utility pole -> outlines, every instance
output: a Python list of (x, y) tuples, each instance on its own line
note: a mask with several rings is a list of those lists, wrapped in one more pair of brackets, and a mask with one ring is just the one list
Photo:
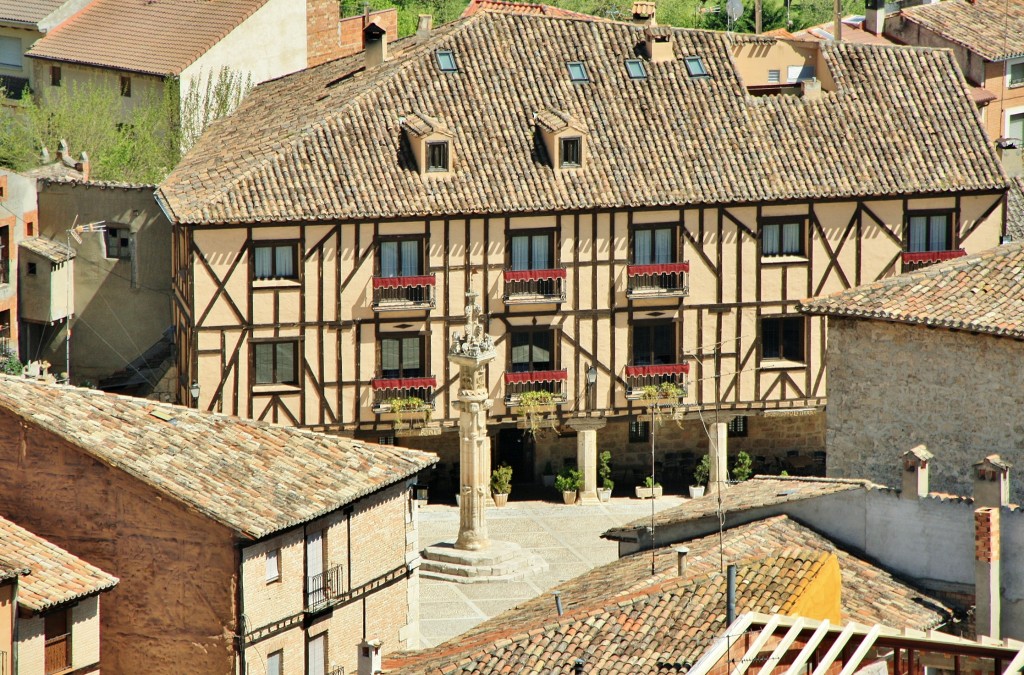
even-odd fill
[(842, 9), (841, 0), (834, 0), (834, 33), (835, 41), (840, 42), (842, 41)]
[(758, 34), (762, 33), (762, 6), (763, 0), (755, 0), (755, 33)]

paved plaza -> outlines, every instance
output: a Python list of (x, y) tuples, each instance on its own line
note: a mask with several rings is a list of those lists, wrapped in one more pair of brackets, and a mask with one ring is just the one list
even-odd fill
[[(541, 501), (513, 501), (503, 508), (488, 507), (487, 519), (490, 539), (514, 542), (547, 560), (548, 569), (521, 581), (460, 584), (422, 578), (420, 582), (420, 613), (421, 647), (434, 646), (469, 629), (484, 620), (538, 595), (560, 583), (617, 558), (617, 544), (599, 537), (607, 529), (627, 523), (651, 513), (651, 502), (625, 498), (615, 498), (608, 502), (591, 506), (575, 505), (571, 506)], [(429, 504), (419, 510), (419, 526), (420, 548), (456, 538), (458, 531), (459, 510), (453, 505)], [(658, 511), (678, 505), (685, 500), (678, 496), (666, 496), (657, 500), (654, 507)]]

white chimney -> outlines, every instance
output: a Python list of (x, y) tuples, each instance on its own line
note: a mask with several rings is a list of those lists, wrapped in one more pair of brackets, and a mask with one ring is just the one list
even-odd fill
[(1002, 460), (998, 454), (994, 454), (973, 465), (974, 475), (974, 506), (979, 507), (991, 507), (998, 508), (1009, 504), (1009, 470), (1012, 465)]
[(428, 38), (430, 36), (432, 29), (432, 15), (428, 14), (420, 14), (418, 17), (418, 23), (416, 33), (416, 37), (421, 40)]
[(684, 577), (685, 575), (687, 564), (687, 559), (689, 551), (688, 547), (678, 547), (674, 549), (677, 554), (677, 576)]
[(976, 632), (979, 637), (984, 635), (998, 640), (1001, 632), (1000, 621), (1001, 606), (1000, 595), (1000, 509), (996, 507), (983, 507), (975, 510), (975, 607)]
[(876, 35), (882, 35), (884, 31), (885, 13), (885, 4), (886, 0), (867, 0), (866, 5), (864, 30)]
[(365, 640), (358, 645), (359, 650), (357, 671), (358, 675), (376, 675), (382, 672), (382, 657), (381, 653), (382, 641), (379, 639), (369, 640)]
[(370, 23), (363, 30), (365, 61), (365, 68), (368, 70), (379, 65), (387, 60), (387, 31), (375, 23)]
[(927, 449), (925, 445), (921, 444), (911, 449), (902, 454), (902, 490), (900, 494), (901, 499), (916, 500), (927, 496), (929, 492), (929, 464), (933, 456)]

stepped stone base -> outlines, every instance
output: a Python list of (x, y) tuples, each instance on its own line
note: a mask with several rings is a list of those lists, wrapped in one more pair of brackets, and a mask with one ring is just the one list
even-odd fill
[(422, 577), (466, 584), (499, 581), (518, 581), (548, 568), (547, 562), (541, 557), (525, 551), (516, 543), (492, 540), (489, 548), (482, 551), (466, 551), (454, 548), (454, 541), (443, 542), (437, 545), (428, 547), (421, 553), (422, 559), (419, 569)]

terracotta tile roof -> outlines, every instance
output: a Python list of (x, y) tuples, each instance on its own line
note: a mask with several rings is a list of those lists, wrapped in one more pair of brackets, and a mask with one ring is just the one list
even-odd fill
[(28, 56), (158, 75), (178, 75), (231, 31), (264, 5), (267, 0), (222, 0), (198, 2), (194, 0), (93, 0), (86, 8), (48, 33), (27, 52)]
[(404, 448), (364, 443), (345, 438), (91, 390), (42, 384), (0, 375), (0, 407), (71, 442), (99, 461), (121, 470), (245, 536), (258, 538), (312, 519), (417, 473), (437, 461), (437, 455)]
[(1017, 242), (931, 266), (915, 272), (900, 275), (815, 299), (803, 300), (797, 308), (806, 314), (873, 319), (963, 330), (1019, 339), (1024, 337), (1024, 242)]
[(1011, 179), (1008, 194), (1007, 217), (1007, 235), (1014, 241), (1024, 241), (1024, 176), (1019, 176)]
[[(812, 102), (797, 96), (750, 96), (735, 69), (731, 51), (736, 42), (767, 39), (710, 31), (668, 28), (676, 55), (701, 55), (711, 77), (689, 78), (682, 59), (647, 65), (648, 79), (631, 81), (623, 64), (643, 39), (643, 28), (620, 22), (595, 22), (482, 12), (435, 30), (427, 41), (397, 40), (393, 60), (365, 72), (361, 55), (335, 61), (258, 86), (231, 118), (213, 126), (163, 183), (159, 193), (174, 221), (189, 223), (274, 222), (739, 202), (847, 196), (1005, 189), (1006, 179), (966, 94), (967, 86), (949, 50), (820, 43), (824, 59), (840, 89)], [(451, 176), (420, 176), (401, 137), (399, 119), (414, 111), (433, 116), (454, 133), (455, 159)], [(534, 112), (553, 108), (578, 117), (589, 129), (586, 165), (573, 171), (553, 171), (543, 149), (536, 146)], [(455, 51), (460, 71), (441, 74), (433, 53), (441, 48)], [(569, 82), (566, 62), (582, 59), (591, 79), (586, 85)], [(883, 140), (863, 130), (884, 127), (890, 131)]]
[[(845, 491), (877, 486), (865, 480), (811, 477), (756, 476), (751, 479), (730, 487), (725, 493), (721, 503), (726, 512), (742, 511), (760, 507), (807, 499)], [(655, 518), (655, 527), (697, 520), (718, 513), (718, 498), (714, 494), (687, 501), (676, 507), (659, 512)], [(639, 529), (649, 530), (651, 523), (651, 518), (642, 518), (628, 524), (608, 530), (602, 536), (608, 539), (617, 540)]]
[(42, 611), (51, 606), (71, 601), (113, 588), (119, 580), (38, 536), (5, 519), (0, 518), (0, 557), (7, 564), (29, 572), (20, 578), (18, 590), (18, 604), (34, 612)]
[(1024, 0), (945, 0), (939, 3), (922, 5), (901, 9), (900, 16), (903, 21), (910, 21), (970, 50), (990, 61), (1000, 61), (1024, 55)]
[(77, 256), (75, 250), (63, 243), (41, 237), (33, 237), (19, 242), (19, 247), (48, 259), (54, 263), (62, 263)]
[[(686, 576), (676, 577), (676, 554), (671, 547), (655, 551), (655, 577), (650, 575), (651, 551), (637, 553), (595, 569), (557, 587), (566, 613), (558, 617), (549, 592), (491, 619), (435, 648), (393, 656), (384, 663), (388, 675), (470, 673), (569, 672), (575, 658), (585, 658), (588, 673), (621, 673), (676, 672), (684, 662), (694, 662), (725, 627), (725, 580), (721, 572), (718, 534), (687, 542), (689, 551)], [(835, 547), (831, 542), (786, 517), (778, 516), (728, 530), (724, 534), (724, 562), (738, 565), (737, 613), (756, 611), (785, 614), (813, 576), (834, 556), (842, 572), (842, 620), (927, 630), (946, 622), (950, 610), (893, 578), (890, 574)]]
[[(865, 23), (863, 15), (853, 15), (842, 18), (843, 27), (842, 40), (849, 43), (880, 45), (897, 45), (900, 44), (883, 35), (877, 35), (864, 29)], [(798, 31), (793, 34), (794, 39), (824, 41), (835, 40), (835, 26), (833, 20)]]
[(596, 21), (602, 18), (596, 16), (548, 5), (523, 2), (514, 2), (506, 0), (471, 0), (460, 17), (464, 18), (475, 14), (481, 11), (487, 11), (528, 15), (539, 15), (555, 17)]
[(37, 24), (63, 5), (67, 0), (0, 0), (0, 22), (9, 22)]

